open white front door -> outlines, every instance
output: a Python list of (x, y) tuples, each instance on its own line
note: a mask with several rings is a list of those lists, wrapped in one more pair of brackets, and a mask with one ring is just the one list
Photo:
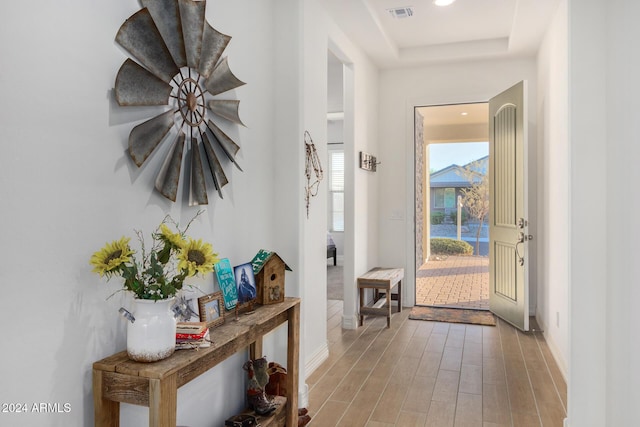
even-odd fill
[(525, 155), (527, 131), (526, 98), (527, 81), (522, 81), (489, 101), (489, 129), (490, 239), (489, 255), (490, 259), (490, 311), (523, 331), (529, 330), (529, 313), (528, 302), (529, 296), (527, 268), (528, 264), (527, 247), (528, 236), (527, 229), (528, 224), (526, 191), (527, 191)]

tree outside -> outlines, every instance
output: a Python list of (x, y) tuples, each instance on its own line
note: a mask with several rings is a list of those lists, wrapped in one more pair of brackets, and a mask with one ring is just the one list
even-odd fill
[(458, 173), (472, 185), (466, 188), (461, 188), (462, 196), (462, 203), (470, 216), (477, 220), (479, 224), (476, 235), (476, 253), (479, 253), (479, 242), (482, 226), (488, 218), (490, 205), (489, 204), (489, 188), (488, 175), (481, 161), (476, 160), (470, 163), (463, 168)]

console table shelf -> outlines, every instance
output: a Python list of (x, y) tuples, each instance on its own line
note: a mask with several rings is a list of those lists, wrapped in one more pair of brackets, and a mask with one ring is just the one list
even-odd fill
[(234, 354), (249, 347), (250, 357), (254, 359), (262, 356), (262, 336), (288, 321), (287, 375), (286, 426), (297, 426), (298, 418), (298, 379), (300, 298), (285, 298), (285, 302), (263, 306), (259, 306), (253, 314), (247, 315), (240, 314), (238, 321), (231, 314), (224, 324), (211, 330), (212, 347), (193, 350), (179, 350), (167, 359), (151, 363), (143, 363), (130, 360), (125, 350), (93, 363), (93, 387), (96, 427), (117, 427), (119, 423), (120, 402), (145, 406), (149, 407), (149, 427), (176, 427), (177, 389), (207, 371)]

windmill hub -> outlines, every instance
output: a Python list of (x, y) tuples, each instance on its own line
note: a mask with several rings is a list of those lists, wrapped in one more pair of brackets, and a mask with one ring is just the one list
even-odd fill
[(186, 103), (189, 110), (189, 111), (193, 112), (196, 110), (197, 106), (197, 99), (194, 93), (190, 91), (187, 95)]
[(197, 81), (189, 77), (184, 79), (183, 79), (179, 86), (177, 95), (179, 111), (185, 122), (192, 127), (197, 127), (202, 123), (205, 117), (205, 105), (204, 94)]

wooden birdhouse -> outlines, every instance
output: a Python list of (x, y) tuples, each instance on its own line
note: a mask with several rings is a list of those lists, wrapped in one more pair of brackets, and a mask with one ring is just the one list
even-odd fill
[(293, 271), (275, 252), (271, 252), (261, 249), (251, 261), (256, 282), (257, 294), (257, 303), (267, 305), (284, 301), (285, 291), (285, 270)]

